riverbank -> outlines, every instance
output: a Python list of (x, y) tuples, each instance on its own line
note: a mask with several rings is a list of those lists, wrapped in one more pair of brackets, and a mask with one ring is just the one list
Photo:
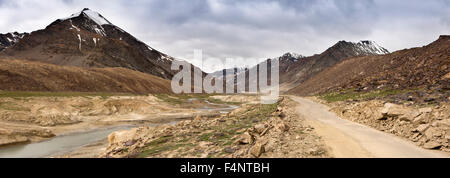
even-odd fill
[[(118, 96), (114, 95), (93, 96), (91, 95), (75, 96), (71, 95), (69, 96), (28, 96), (0, 97), (0, 146), (0, 155), (8, 157), (8, 152), (14, 152), (14, 150), (22, 150), (25, 157), (31, 156), (23, 149), (26, 148), (44, 146), (49, 148), (44, 148), (50, 150), (55, 141), (61, 138), (71, 138), (76, 140), (81, 135), (88, 133), (101, 134), (95, 137), (103, 137), (100, 139), (105, 139), (108, 134), (119, 129), (133, 128), (134, 127), (164, 124), (193, 118), (198, 115), (205, 117), (210, 117), (219, 115), (224, 112), (230, 111), (236, 107), (230, 107), (229, 102), (223, 102), (217, 103), (215, 99), (207, 95), (195, 96), (179, 95), (181, 96), (161, 95), (135, 96), (129, 95)], [(74, 147), (83, 146), (91, 142), (82, 141), (82, 142), (67, 145)], [(16, 153), (16, 155), (12, 154), (9, 156), (20, 157), (20, 153)], [(38, 156), (51, 156), (41, 152)], [(96, 142), (99, 138), (92, 140), (87, 140)], [(53, 151), (61, 151), (59, 147)], [(236, 102), (232, 104), (240, 104)]]

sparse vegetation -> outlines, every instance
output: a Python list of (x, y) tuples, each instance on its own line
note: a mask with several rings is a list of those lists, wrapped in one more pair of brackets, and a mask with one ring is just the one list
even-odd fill
[[(179, 149), (177, 156), (182, 156), (190, 154), (196, 154), (194, 147), (197, 146), (192, 143), (205, 142), (209, 142), (215, 145), (226, 146), (232, 145), (236, 140), (236, 136), (241, 134), (248, 128), (252, 127), (254, 123), (266, 120), (271, 117), (271, 114), (276, 111), (279, 103), (267, 105), (261, 104), (251, 106), (246, 110), (242, 111), (242, 113), (231, 115), (230, 118), (224, 119), (215, 125), (207, 127), (201, 128), (201, 131), (190, 131), (187, 135), (180, 136), (160, 137), (148, 143), (144, 149), (140, 151), (137, 157), (157, 157), (161, 154)], [(222, 152), (218, 152), (213, 154), (208, 155), (208, 157), (219, 157), (226, 153)], [(163, 96), (159, 95), (160, 99), (164, 97), (171, 98), (167, 95)], [(183, 96), (184, 99), (189, 98), (188, 96)]]
[(116, 93), (96, 92), (41, 92), (21, 91), (0, 91), (0, 97), (11, 97), (17, 99), (21, 98), (34, 97), (84, 97), (95, 96), (99, 96), (106, 99), (107, 98), (113, 96), (136, 96), (136, 94), (126, 93)]

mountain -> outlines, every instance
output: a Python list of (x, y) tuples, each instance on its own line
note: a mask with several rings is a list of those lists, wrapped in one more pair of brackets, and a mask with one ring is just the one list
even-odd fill
[(39, 62), (11, 59), (0, 59), (0, 80), (3, 82), (0, 86), (0, 90), (11, 91), (41, 91), (58, 92), (62, 91), (79, 92), (110, 92), (133, 93), (145, 94), (150, 93), (167, 93), (171, 91), (170, 81), (148, 74), (123, 68), (86, 68), (70, 66), (62, 66)]
[(292, 94), (307, 95), (348, 89), (363, 90), (370, 90), (387, 88), (400, 89), (423, 88), (435, 91), (450, 91), (450, 36), (446, 35), (442, 35), (435, 42), (423, 47), (398, 51), (393, 53), (379, 56), (369, 56), (352, 58), (341, 62), (317, 74), (288, 92)]
[(15, 43), (2, 51), (2, 56), (12, 56), (16, 58), (49, 63), (60, 65), (65, 65), (83, 67), (122, 67), (150, 74), (166, 79), (171, 79), (176, 71), (170, 70), (171, 62), (175, 59), (154, 49), (113, 24), (100, 14), (87, 8), (66, 18), (59, 19), (48, 25), (45, 29), (36, 31), (23, 35), (20, 40), (14, 41), (11, 37), (11, 41)]
[[(323, 53), (307, 57), (299, 54), (290, 52), (278, 57), (269, 59), (264, 62), (268, 63), (272, 60), (279, 60), (280, 84), (280, 92), (286, 92), (300, 84), (323, 70), (336, 64), (339, 62), (349, 58), (361, 56), (372, 56), (388, 54), (390, 52), (375, 42), (365, 40), (367, 41), (361, 41), (357, 43), (344, 41), (340, 41), (325, 51)], [(248, 90), (249, 82), (259, 82), (257, 81), (248, 81), (249, 72), (245, 69), (246, 79), (246, 85)], [(263, 63), (261, 63), (251, 68), (253, 69), (257, 68)], [(242, 75), (245, 73), (241, 72), (237, 75)]]
[[(280, 89), (283, 93), (295, 87), (308, 79), (318, 73), (325, 69), (334, 65), (339, 62), (352, 57), (365, 56), (382, 55), (387, 54), (390, 52), (373, 41), (362, 41), (357, 43), (344, 41), (340, 41), (322, 53), (314, 56), (306, 57), (301, 56), (297, 58), (288, 56), (280, 58)], [(290, 58), (295, 60), (287, 60), (284, 58)]]
[(4, 49), (14, 45), (15, 44), (26, 35), (26, 33), (22, 33), (14, 32), (15, 33), (0, 34), (0, 51), (4, 50)]

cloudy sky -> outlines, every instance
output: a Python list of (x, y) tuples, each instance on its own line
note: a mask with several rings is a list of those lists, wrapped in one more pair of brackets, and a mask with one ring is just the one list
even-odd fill
[[(320, 53), (340, 40), (352, 41), (367, 40), (373, 40), (391, 51), (425, 45), (435, 40), (442, 34), (450, 34), (450, 0), (291, 0), (134, 0), (33, 0), (0, 0), (0, 33), (16, 31), (23, 32), (29, 32), (44, 28), (56, 19), (66, 17), (86, 7), (99, 12), (110, 21), (156, 49), (175, 57), (187, 60), (196, 63), (192, 58), (194, 49), (203, 50), (203, 58), (208, 59), (223, 59), (228, 58), (239, 59), (236, 65), (242, 65), (251, 61), (280, 56), (286, 52), (295, 52), (306, 56)], [(206, 71), (214, 70), (219, 66), (203, 66)]]

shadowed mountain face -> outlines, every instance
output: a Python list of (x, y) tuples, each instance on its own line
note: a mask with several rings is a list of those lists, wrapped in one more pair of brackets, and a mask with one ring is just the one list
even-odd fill
[[(148, 46), (120, 28), (112, 24), (108, 20), (98, 13), (86, 8), (86, 9), (67, 18), (57, 20), (42, 30), (35, 31), (30, 34), (25, 34), (21, 40), (14, 41), (15, 43), (2, 51), (2, 55), (11, 56), (15, 58), (45, 62), (60, 65), (66, 65), (84, 67), (121, 67), (135, 70), (167, 79), (171, 79), (176, 71), (170, 70), (171, 62), (175, 59)], [(0, 37), (2, 45), (4, 41), (2, 36)]]
[(9, 47), (14, 45), (15, 44), (26, 35), (26, 33), (22, 33), (14, 32), (15, 33), (0, 34), (0, 51), (1, 51)]
[(387, 55), (359, 57), (346, 60), (335, 65), (312, 77), (290, 91), (289, 93), (301, 95), (307, 95), (346, 89), (367, 90), (387, 88), (401, 89), (416, 88), (425, 88), (437, 91), (439, 90), (446, 91), (450, 90), (450, 36), (441, 36), (438, 40), (424, 47), (398, 51)]

